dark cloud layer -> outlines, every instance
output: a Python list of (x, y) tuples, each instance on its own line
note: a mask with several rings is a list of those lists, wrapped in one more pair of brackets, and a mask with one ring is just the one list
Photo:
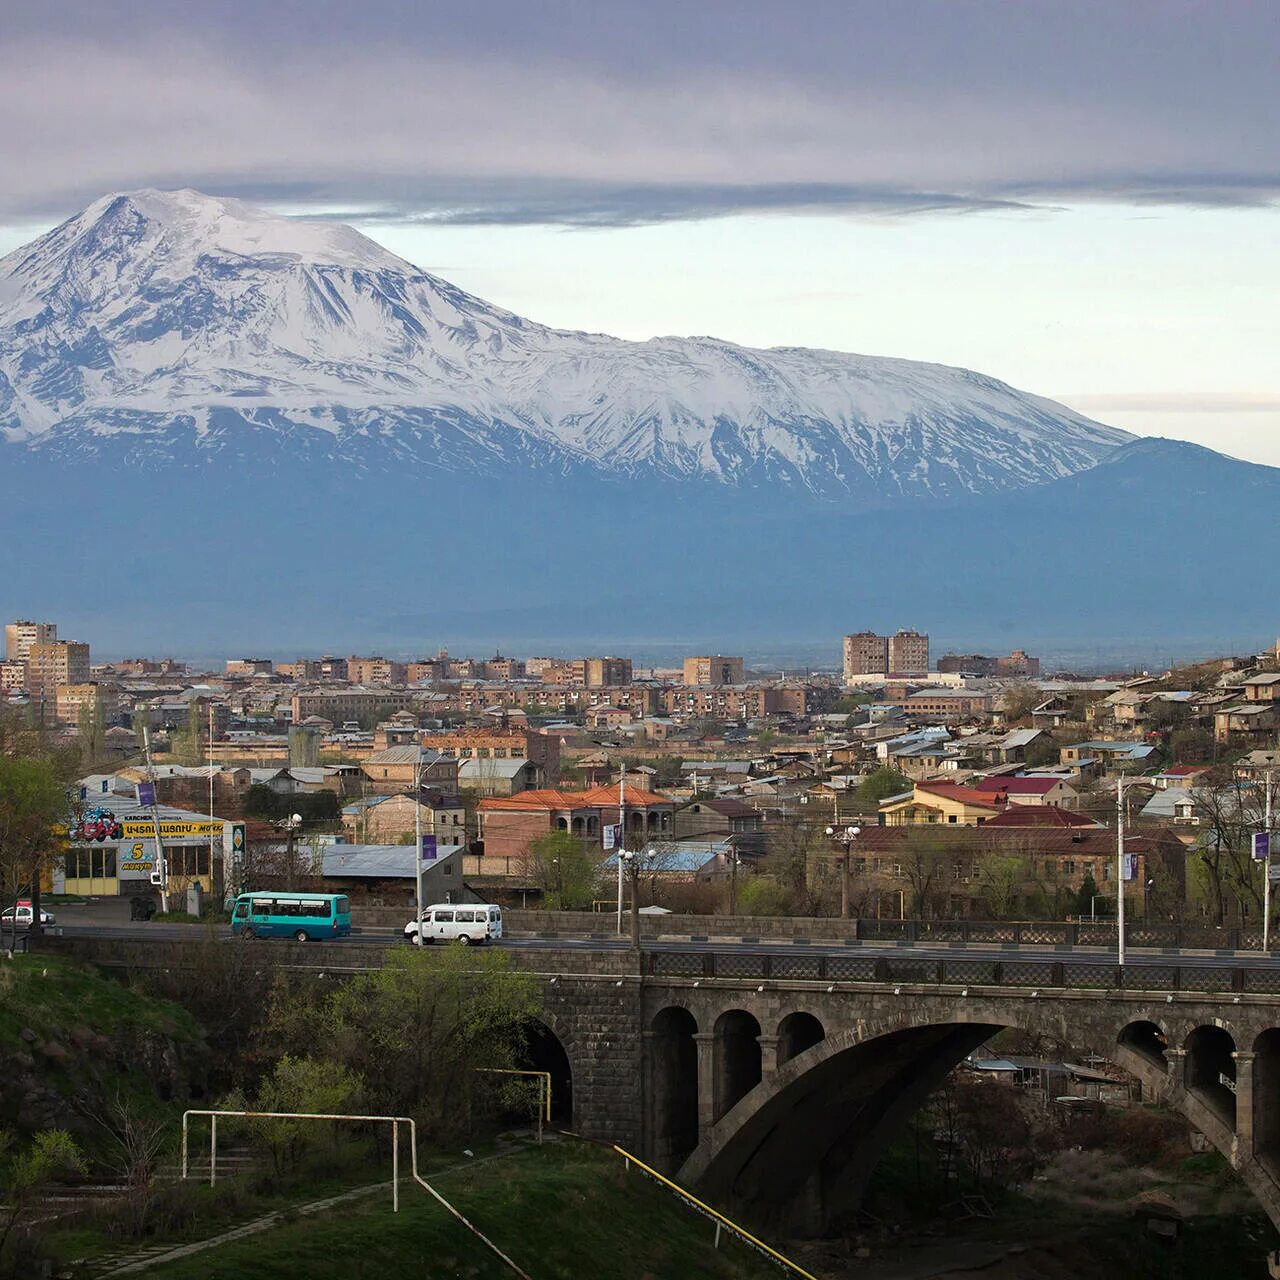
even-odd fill
[(835, 211), (880, 216), (1038, 208), (1085, 200), (1201, 206), (1273, 204), (1280, 196), (1280, 98), (1275, 75), (1280, 36), (1274, 7), (1248, 0), (1052, 0), (952, 0), (651, 3), (430, 3), (378, 0), (358, 5), (309, 0), (211, 0), (203, 5), (19, 0), (7, 6), (0, 50), (0, 219), (49, 219), (106, 191), (143, 185), (184, 185), (261, 200), (320, 204), (368, 220), (617, 226), (765, 211)]

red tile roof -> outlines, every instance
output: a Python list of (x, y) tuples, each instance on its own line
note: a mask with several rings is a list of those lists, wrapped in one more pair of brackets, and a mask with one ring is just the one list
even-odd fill
[(972, 785), (980, 792), (1001, 792), (1006, 794), (1029, 795), (1046, 795), (1059, 785), (1059, 779), (1049, 778), (1028, 778), (1001, 776), (981, 778)]
[(994, 798), (990, 795), (957, 783), (945, 782), (921, 782), (915, 784), (915, 791), (921, 791), (944, 798), (951, 799), (957, 802), (985, 808), (1001, 808), (1005, 802)]
[(1097, 828), (1103, 825), (1082, 814), (1051, 805), (1025, 805), (1009, 805), (1003, 812), (985, 822), (985, 827), (1011, 828), (1022, 827)]
[[(508, 797), (492, 797), (481, 800), (477, 808), (484, 811), (548, 811), (599, 808), (618, 808), (618, 789), (616, 785), (604, 785), (579, 792), (571, 792), (548, 788), (520, 792)], [(640, 809), (658, 805), (672, 806), (673, 802), (668, 797), (629, 785), (625, 789), (625, 802), (628, 809)]]

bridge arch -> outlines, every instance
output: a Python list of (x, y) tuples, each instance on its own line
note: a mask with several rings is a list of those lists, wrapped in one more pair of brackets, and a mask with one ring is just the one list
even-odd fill
[[(877, 1161), (899, 1128), (956, 1065), (998, 1031), (1012, 1027), (1065, 1040), (1073, 1031), (1058, 1012), (1031, 1002), (947, 1001), (922, 1018), (920, 1010), (858, 1020), (853, 1026), (832, 1033), (783, 1062), (778, 1067), (706, 1129), (697, 1148), (679, 1169), (679, 1179), (717, 1203), (771, 1229), (816, 1234), (859, 1204)], [(1168, 1022), (1163, 1006), (1134, 1009), (1099, 1049), (1138, 1076), (1149, 1092), (1180, 1112), (1228, 1157), (1275, 1222), (1280, 1223), (1280, 1029), (1260, 1034), (1247, 1055), (1236, 1050), (1237, 1034), (1220, 1020), (1178, 1018)], [(1254, 1158), (1251, 1124), (1242, 1137), (1235, 1129), (1237, 1090), (1258, 1122), (1264, 1160)]]
[(1236, 1045), (1233, 1035), (1223, 1024), (1216, 1022), (1195, 1027), (1184, 1039), (1184, 1087), (1189, 1095), (1201, 1102), (1228, 1130), (1233, 1130), (1236, 1123)]
[(781, 1066), (825, 1039), (826, 1033), (822, 1023), (815, 1015), (806, 1011), (798, 1010), (787, 1014), (778, 1025), (778, 1039), (776, 1065)]
[(763, 1050), (760, 1042), (762, 1031), (756, 1015), (737, 1007), (723, 1013), (715, 1021), (713, 1033), (713, 1121), (718, 1120), (727, 1113), (745, 1096), (759, 1085), (763, 1077)]
[(650, 1153), (661, 1167), (676, 1167), (697, 1147), (699, 1131), (698, 1022), (692, 1012), (682, 1005), (670, 1005), (657, 1011), (645, 1033), (647, 1078), (649, 1106)]

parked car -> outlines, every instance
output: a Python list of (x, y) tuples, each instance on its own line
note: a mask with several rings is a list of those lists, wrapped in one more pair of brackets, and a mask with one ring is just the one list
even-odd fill
[(500, 906), (492, 904), (436, 904), (422, 911), (420, 932), (418, 922), (410, 920), (404, 928), (405, 941), (413, 945), (428, 944), (438, 941), (458, 941), (464, 945), (481, 944), (502, 938), (502, 918)]
[[(0, 913), (0, 925), (12, 926), (15, 921), (20, 925), (30, 925), (33, 921), (33, 906), (28, 902), (20, 902), (16, 908), (16, 917), (14, 907), (9, 907)], [(53, 913), (40, 909), (40, 922), (42, 926), (49, 926), (55, 923), (56, 919)]]

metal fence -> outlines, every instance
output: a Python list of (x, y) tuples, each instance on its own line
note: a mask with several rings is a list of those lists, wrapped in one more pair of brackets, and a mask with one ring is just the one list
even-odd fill
[(1153, 962), (1122, 967), (1102, 960), (1034, 961), (1000, 957), (940, 958), (913, 956), (866, 957), (847, 955), (655, 950), (644, 952), (644, 969), (652, 977), (789, 981), (800, 980), (886, 984), (895, 983), (955, 986), (998, 986), (1042, 989), (1121, 990), (1223, 994), (1237, 993), (1280, 994), (1280, 966), (1267, 968)]
[[(1002, 922), (963, 920), (858, 919), (855, 923), (857, 941), (977, 943), (1001, 943), (1014, 945), (1085, 946), (1115, 947), (1117, 932), (1115, 921), (1044, 922), (1040, 921)], [(1262, 951), (1262, 928), (1236, 928), (1133, 922), (1126, 922), (1126, 946), (1175, 950), (1203, 950)]]

